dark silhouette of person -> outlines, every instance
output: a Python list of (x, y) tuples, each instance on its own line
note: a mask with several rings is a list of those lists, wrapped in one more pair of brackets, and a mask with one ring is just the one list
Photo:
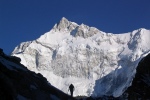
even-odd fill
[(72, 83), (69, 87), (70, 92), (71, 96), (72, 98), (73, 96), (74, 87)]

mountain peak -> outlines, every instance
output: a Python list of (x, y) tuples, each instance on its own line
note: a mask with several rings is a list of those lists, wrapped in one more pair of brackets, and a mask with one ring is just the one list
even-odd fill
[(68, 27), (71, 22), (69, 21), (64, 17), (63, 16), (59, 23), (55, 24), (53, 28), (56, 32), (57, 29), (59, 31), (63, 31)]
[(64, 17), (63, 16), (59, 23), (55, 24), (55, 27), (54, 25), (53, 30), (58, 31), (69, 31), (70, 32), (78, 26), (80, 26), (74, 22), (69, 21), (69, 20)]
[(68, 18), (67, 20), (64, 16), (57, 25), (57, 27), (59, 30), (63, 30), (67, 28), (71, 22), (69, 20), (68, 22)]
[(64, 17), (62, 17), (62, 20), (61, 18), (60, 22), (63, 21), (68, 21), (68, 19)]

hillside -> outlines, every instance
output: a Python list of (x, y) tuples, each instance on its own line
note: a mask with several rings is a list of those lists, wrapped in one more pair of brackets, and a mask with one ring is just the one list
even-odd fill
[(64, 93), (50, 84), (45, 77), (43, 77), (40, 73), (36, 74), (36, 73), (31, 71), (27, 69), (24, 65), (20, 64), (21, 59), (17, 57), (5, 55), (2, 49), (0, 49), (0, 100), (74, 100), (74, 98), (72, 98), (68, 95)]

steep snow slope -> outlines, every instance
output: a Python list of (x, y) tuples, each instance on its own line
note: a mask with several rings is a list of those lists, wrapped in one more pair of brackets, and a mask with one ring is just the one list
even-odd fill
[(93, 96), (95, 97), (105, 95), (112, 95), (116, 97), (120, 96), (132, 82), (134, 76), (136, 72), (136, 67), (139, 61), (150, 52), (150, 31), (143, 28), (131, 32), (120, 34), (105, 33), (93, 27), (88, 26), (83, 24), (79, 25), (73, 22), (68, 21), (66, 18), (62, 18), (62, 20), (57, 24), (48, 32), (43, 35), (39, 38), (35, 40), (27, 42), (23, 42), (18, 46), (15, 49), (12, 53), (12, 55), (17, 56), (21, 58), (21, 63), (28, 67), (29, 69), (42, 74), (48, 79), (50, 83), (63, 91), (67, 93), (68, 91), (68, 87), (72, 82), (76, 88), (74, 92), (76, 96), (79, 95)]

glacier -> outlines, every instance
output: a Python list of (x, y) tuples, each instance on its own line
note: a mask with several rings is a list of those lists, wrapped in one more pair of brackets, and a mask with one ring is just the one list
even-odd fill
[(59, 23), (55, 24), (53, 28), (48, 32), (44, 34), (37, 39), (32, 41), (23, 42), (15, 48), (11, 55), (16, 56), (21, 58), (21, 63), (26, 66), (29, 70), (34, 71), (37, 73), (40, 73), (54, 86), (66, 93), (69, 93), (68, 88), (71, 83), (75, 86), (74, 96), (86, 96), (99, 97), (104, 95), (118, 97), (131, 85), (136, 72), (136, 68), (140, 60), (144, 57), (150, 53), (150, 30), (142, 28), (126, 33), (116, 34), (110, 33), (106, 33), (94, 27), (90, 27), (84, 24), (78, 25), (77, 23), (69, 21), (69, 20), (63, 17)]

